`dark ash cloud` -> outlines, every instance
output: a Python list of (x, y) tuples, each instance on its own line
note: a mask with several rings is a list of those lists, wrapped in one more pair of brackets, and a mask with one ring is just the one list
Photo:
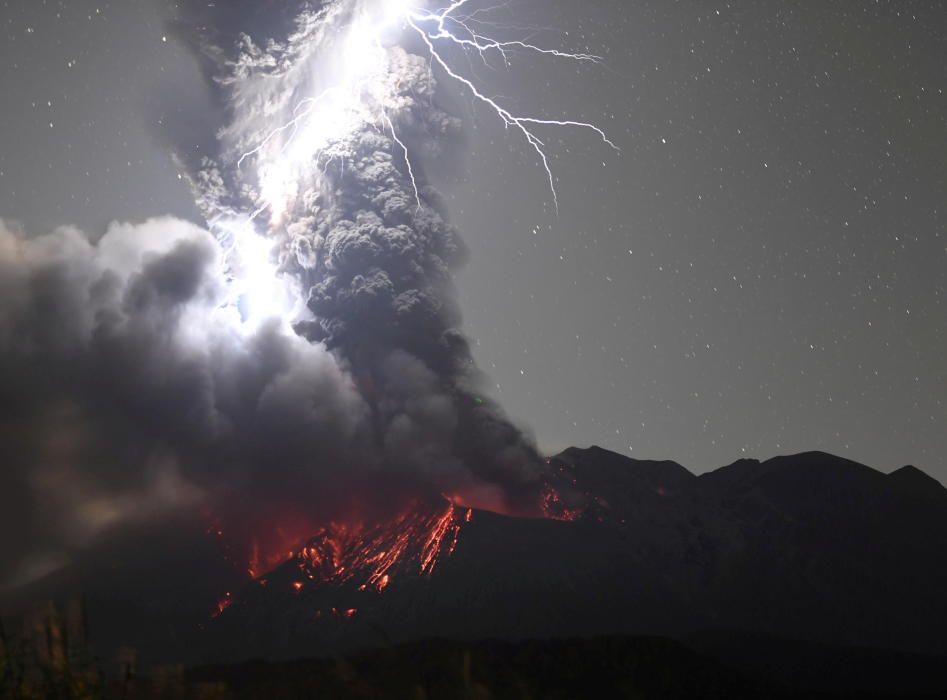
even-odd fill
[[(0, 225), (0, 462), (7, 465), (0, 477), (0, 541), (8, 554), (0, 568), (0, 585), (23, 582), (60, 564), (108, 529), (182, 509), (201, 511), (241, 540), (264, 540), (288, 518), (306, 525), (344, 510), (353, 500), (395, 502), (402, 493), (442, 493), (501, 510), (533, 511), (538, 505), (540, 460), (532, 440), (481, 392), (483, 382), (463, 333), (453, 278), (467, 251), (423, 175), (422, 162), (460, 130), (460, 123), (436, 107), (436, 86), (429, 62), (394, 45), (385, 50), (386, 71), (364, 103), (375, 115), (298, 164), (284, 210), (250, 223), (249, 213), (261, 210), (265, 187), (256, 169), (238, 165), (239, 155), (297, 104), (339, 32), (363, 4), (353, 0), (319, 5), (282, 3), (278, 14), (294, 17), (290, 30), (261, 39), (237, 32), (239, 14), (208, 31), (199, 14), (189, 30), (215, 82), (223, 109), (216, 154), (195, 160), (183, 155), (207, 229), (169, 218), (114, 226), (97, 238), (68, 227), (37, 237)], [(295, 311), (248, 323), (246, 305), (269, 295), (296, 297)], [(272, 243), (272, 265), (261, 291), (258, 269), (269, 252), (237, 250), (248, 241)]]
[[(297, 323), (297, 331), (314, 342), (322, 342), (348, 368), (370, 411), (375, 446), (387, 468), (408, 469), (424, 475), (440, 489), (471, 495), (490, 493), (492, 508), (533, 508), (541, 463), (531, 438), (508, 420), (499, 406), (483, 395), (483, 378), (473, 362), (465, 336), (453, 280), (468, 251), (448, 219), (436, 192), (424, 178), (423, 161), (443, 155), (442, 147), (461, 132), (461, 123), (438, 107), (436, 82), (430, 60), (392, 44), (377, 59), (386, 65), (360, 97), (371, 115), (310, 154), (294, 159), (293, 186), (280, 211), (273, 212), (266, 234), (277, 242), (281, 271), (299, 282), (312, 317)], [(323, 3), (299, 3), (293, 28), (251, 38), (237, 17), (227, 20), (232, 34), (220, 31), (201, 45), (201, 56), (215, 58), (213, 77), (222, 102), (231, 106), (231, 120), (221, 126), (218, 156), (197, 166), (193, 178), (211, 226), (267, 205), (261, 173), (269, 154), (278, 165), (285, 151), (295, 153), (294, 130), (286, 130), (270, 146), (241, 165), (241, 156), (255, 147), (274, 127), (291, 119), (300, 102), (320, 92), (311, 77), (332, 72), (339, 42), (344, 45), (347, 26), (361, 10), (379, 6), (368, 1), (347, 0)]]

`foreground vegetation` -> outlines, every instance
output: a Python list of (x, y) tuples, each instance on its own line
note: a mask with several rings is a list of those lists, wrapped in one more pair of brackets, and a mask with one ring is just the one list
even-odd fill
[(324, 698), (334, 700), (461, 700), (621, 698), (643, 700), (772, 698), (777, 699), (866, 697), (863, 693), (822, 694), (790, 690), (785, 686), (738, 672), (679, 643), (662, 638), (634, 637), (532, 641), (513, 643), (494, 641), (475, 642), (431, 641), (404, 644), (341, 657), (275, 662), (258, 661), (195, 668), (169, 667), (140, 669), (134, 651), (124, 649), (108, 661), (95, 657), (89, 649), (87, 628), (81, 602), (62, 607), (52, 606), (22, 623), (14, 636), (0, 625), (0, 699), (115, 700), (241, 700), (245, 698)]

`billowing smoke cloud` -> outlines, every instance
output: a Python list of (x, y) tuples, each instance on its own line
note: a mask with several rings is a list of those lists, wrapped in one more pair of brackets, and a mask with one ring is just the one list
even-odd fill
[[(431, 57), (410, 54), (395, 44), (372, 43), (359, 33), (377, 31), (378, 19), (400, 4), (393, 0), (340, 0), (317, 5), (304, 2), (286, 39), (252, 39), (247, 33), (217, 34), (203, 52), (217, 71), (213, 77), (232, 117), (221, 129), (220, 150), (213, 164), (203, 163), (195, 180), (211, 226), (239, 218), (240, 212), (254, 211), (270, 221), (265, 233), (277, 240), (280, 271), (301, 283), (311, 317), (295, 325), (310, 341), (322, 343), (345, 363), (369, 408), (374, 439), (385, 465), (424, 474), (446, 490), (493, 492), (494, 505), (523, 505), (535, 496), (539, 460), (533, 445), (478, 389), (481, 381), (461, 329), (452, 275), (465, 258), (465, 248), (454, 227), (447, 222), (436, 193), (425, 183), (419, 166), (460, 130), (459, 122), (438, 108)], [(245, 15), (247, 28), (256, 26), (252, 9)], [(240, 26), (228, 8), (230, 27)], [(318, 112), (321, 98), (330, 105)]]
[[(539, 460), (532, 442), (477, 390), (481, 381), (463, 334), (452, 277), (466, 253), (419, 167), (460, 125), (437, 108), (430, 62), (392, 45), (383, 48), (383, 67), (357, 95), (365, 114), (325, 131), (323, 144), (307, 149), (297, 128), (268, 137), (269, 129), (292, 120), (301, 102), (318, 88), (320, 71), (334, 71), (341, 28), (356, 20), (365, 3), (347, 0), (323, 5), (280, 3), (265, 37), (242, 34), (240, 18), (253, 17), (259, 3), (227, 4), (228, 20), (203, 16), (186, 25), (213, 77), (227, 120), (220, 127), (217, 152), (198, 161), (183, 153), (208, 230), (172, 218), (114, 225), (99, 238), (68, 228), (34, 237), (0, 223), (0, 461), (2, 564), (0, 584), (29, 580), (57, 566), (109, 526), (176, 508), (201, 508), (231, 529), (260, 530), (280, 512), (314, 519), (338, 502), (339, 484), (374, 483), (385, 498), (400, 487), (442, 492), (498, 508), (531, 508), (535, 503)], [(265, 146), (249, 159), (240, 157), (261, 143)]]
[(5, 526), (0, 529), (7, 567), (26, 559), (24, 577), (58, 561), (72, 549), (90, 542), (101, 530), (126, 518), (146, 516), (170, 507), (197, 506), (251, 492), (261, 499), (314, 484), (313, 475), (359, 462), (368, 409), (347, 372), (323, 346), (306, 341), (273, 321), (247, 333), (234, 317), (237, 311), (225, 305), (227, 290), (220, 245), (209, 233), (182, 221), (164, 218), (137, 226), (114, 225), (97, 242), (70, 228), (31, 239), (0, 224), (0, 459), (5, 467), (0, 476)]

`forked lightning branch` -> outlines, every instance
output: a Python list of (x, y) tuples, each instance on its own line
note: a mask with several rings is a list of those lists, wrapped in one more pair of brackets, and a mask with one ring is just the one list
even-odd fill
[(395, 107), (386, 74), (388, 62), (384, 41), (398, 30), (416, 35), (428, 52), (431, 63), (522, 138), (534, 152), (547, 177), (553, 202), (558, 212), (559, 201), (546, 144), (536, 129), (543, 127), (573, 127), (593, 132), (614, 150), (619, 150), (599, 126), (578, 120), (550, 119), (535, 115), (517, 113), (480, 88), (471, 73), (455, 67), (450, 47), (493, 66), (491, 59), (509, 68), (516, 54), (526, 52), (554, 60), (600, 62), (599, 56), (543, 47), (525, 39), (501, 40), (485, 34), (489, 27), (496, 31), (497, 22), (483, 19), (493, 8), (475, 8), (471, 0), (457, 0), (443, 9), (425, 10), (423, 0), (380, 0), (373, 5), (360, 7), (347, 27), (335, 83), (315, 95), (302, 99), (295, 107), (291, 119), (271, 129), (254, 148), (240, 155), (238, 166), (251, 157), (257, 157), (262, 202), (251, 219), (268, 210), (273, 221), (281, 216), (289, 192), (293, 192), (294, 163), (324, 156), (329, 161), (337, 155), (330, 152), (332, 145), (371, 123), (390, 134), (403, 152), (417, 203), (421, 206), (419, 190), (408, 148), (397, 133), (396, 122), (388, 113)]

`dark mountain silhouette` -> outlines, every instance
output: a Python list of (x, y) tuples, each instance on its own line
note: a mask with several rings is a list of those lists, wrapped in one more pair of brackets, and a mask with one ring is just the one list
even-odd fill
[(518, 519), (477, 511), (461, 531), (454, 554), (444, 560), (432, 576), (400, 574), (383, 593), (359, 590), (354, 583), (293, 590), (300, 570), (291, 561), (269, 575), (265, 586), (252, 584), (235, 596), (233, 605), (210, 626), (211, 650), (237, 655), (293, 655), (427, 637), (518, 639), (610, 634), (655, 634), (679, 638), (715, 631), (947, 655), (947, 547), (947, 489), (911, 466), (887, 475), (851, 461), (816, 452), (759, 461), (746, 459), (698, 477), (674, 462), (638, 461), (594, 447), (568, 450), (550, 460), (551, 479), (565, 500), (587, 504), (583, 515), (572, 521)]
[[(427, 639), (474, 641), (657, 636), (679, 640), (703, 655), (786, 685), (846, 690), (854, 686), (904, 689), (910, 676), (916, 690), (947, 689), (947, 663), (947, 489), (913, 466), (888, 474), (818, 451), (760, 461), (742, 460), (697, 477), (675, 462), (638, 461), (596, 447), (569, 449), (548, 461), (550, 484), (557, 495), (561, 518), (525, 519), (484, 512), (457, 508), (459, 533), (445, 535), (436, 568), (423, 572), (412, 559), (393, 567), (383, 589), (365, 585), (361, 576), (309, 581), (297, 558), (239, 588), (227, 588), (237, 567), (219, 562), (213, 541), (202, 549), (181, 548), (200, 524), (179, 523), (179, 540), (138, 532), (115, 533), (112, 541), (67, 570), (3, 601), (4, 607), (56, 596), (59, 590), (85, 590), (93, 641), (102, 650), (134, 646), (144, 659), (190, 663), (255, 658), (298, 658), (356, 651)], [(212, 619), (210, 609), (221, 591), (229, 590), (228, 607)], [(327, 557), (332, 547), (331, 532), (311, 544)], [(380, 554), (396, 540), (371, 532)], [(409, 546), (423, 559), (423, 542)], [(441, 502), (429, 518), (440, 519)], [(410, 523), (428, 522), (424, 513)]]

